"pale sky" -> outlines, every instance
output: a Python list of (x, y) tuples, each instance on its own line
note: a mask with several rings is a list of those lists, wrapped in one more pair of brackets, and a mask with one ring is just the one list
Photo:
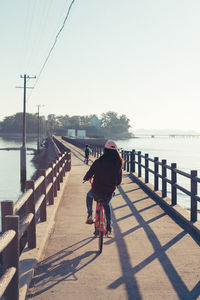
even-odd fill
[[(187, 129), (200, 130), (200, 124), (199, 120), (200, 108), (200, 4), (200, 0), (76, 0), (73, 5), (68, 19), (63, 30), (60, 35), (47, 63), (37, 82), (33, 91), (27, 89), (27, 113), (37, 113), (37, 104), (44, 105), (40, 110), (43, 115), (53, 114), (60, 115), (82, 115), (95, 114), (99, 116), (103, 113), (111, 110), (128, 117), (133, 128), (180, 129)], [(0, 33), (1, 37), (0, 58), (0, 80), (1, 84), (0, 93), (1, 104), (0, 119), (6, 116), (23, 110), (23, 89), (17, 89), (16, 86), (23, 86), (23, 80), (19, 76), (25, 74), (31, 76), (38, 75), (59, 30), (61, 28), (71, 0), (0, 0)], [(30, 80), (26, 85), (34, 87), (36, 80)]]

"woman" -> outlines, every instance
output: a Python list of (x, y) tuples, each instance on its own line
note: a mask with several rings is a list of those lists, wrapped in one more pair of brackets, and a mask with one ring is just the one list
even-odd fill
[(108, 235), (111, 234), (111, 218), (110, 201), (112, 197), (113, 193), (117, 186), (121, 183), (122, 177), (122, 171), (123, 161), (118, 150), (115, 141), (110, 140), (105, 143), (104, 154), (100, 158), (96, 159), (82, 180), (87, 181), (93, 177), (92, 188), (87, 194), (86, 202), (87, 206), (88, 216), (86, 222), (88, 225), (93, 223), (92, 217), (92, 213), (93, 199), (97, 199), (100, 198), (105, 200), (103, 204), (106, 218), (107, 222), (107, 226), (106, 230)]

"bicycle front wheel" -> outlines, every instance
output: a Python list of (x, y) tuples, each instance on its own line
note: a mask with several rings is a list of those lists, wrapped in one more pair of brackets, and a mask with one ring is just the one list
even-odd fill
[(103, 245), (103, 231), (100, 231), (99, 234), (99, 252), (102, 253)]

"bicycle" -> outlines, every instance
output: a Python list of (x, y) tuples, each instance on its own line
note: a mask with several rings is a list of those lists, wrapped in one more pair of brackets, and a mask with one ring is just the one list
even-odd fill
[[(104, 211), (103, 202), (106, 200), (98, 198), (100, 199), (94, 199), (95, 202), (96, 200), (96, 206), (95, 221), (91, 220), (91, 223), (87, 223), (89, 224), (93, 224), (94, 222), (94, 233), (95, 237), (99, 237), (99, 253), (102, 253), (103, 245), (103, 237), (106, 236), (106, 226), (104, 214)], [(110, 238), (111, 238), (111, 235), (107, 234), (107, 237)], [(92, 183), (92, 179), (89, 180), (90, 184)], [(84, 180), (83, 183), (85, 182)]]
[(95, 237), (98, 237), (99, 239), (99, 253), (102, 253), (103, 245), (103, 238), (106, 234), (106, 228), (105, 223), (104, 210), (102, 202), (105, 200), (101, 199), (97, 199), (94, 201), (98, 202), (96, 204), (96, 212), (94, 224), (95, 231), (94, 233)]

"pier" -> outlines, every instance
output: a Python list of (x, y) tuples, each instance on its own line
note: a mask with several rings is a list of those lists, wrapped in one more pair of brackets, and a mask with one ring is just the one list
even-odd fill
[[(15, 211), (10, 210), (4, 220), (3, 231), (4, 238), (0, 236), (5, 245), (0, 250), (5, 251), (6, 245), (13, 237), (15, 230), (9, 226), (9, 219), (18, 219), (14, 213), (31, 195), (30, 191), (41, 185), (37, 203), (37, 211), (41, 214), (37, 217), (35, 237), (29, 229), (28, 241), (19, 258), (19, 267), (10, 265), (4, 251), (4, 257), (11, 277), (15, 267), (18, 271), (19, 281), (15, 286), (20, 288), (17, 297), (9, 298), (10, 283), (6, 288), (6, 276), (2, 274), (4, 281), (0, 284), (1, 292), (4, 287), (9, 299), (52, 299), (56, 300), (65, 299), (134, 299), (200, 299), (200, 223), (197, 219), (197, 204), (199, 200), (197, 194), (198, 179), (196, 173), (186, 174), (177, 170), (175, 165), (167, 166), (165, 161), (160, 162), (140, 153), (123, 151), (122, 155), (125, 161), (122, 182), (111, 201), (112, 209), (113, 234), (112, 238), (104, 238), (104, 245), (103, 252), (99, 256), (97, 239), (93, 238), (93, 226), (85, 224), (87, 214), (86, 209), (85, 198), (90, 186), (88, 182), (83, 184), (82, 179), (91, 164), (102, 152), (102, 146), (94, 147), (89, 166), (84, 163), (83, 142), (78, 143), (59, 137), (54, 137), (55, 145), (62, 151), (58, 158), (51, 163), (46, 171), (40, 172), (35, 184), (28, 183), (26, 195), (15, 206)], [(187, 212), (177, 204), (177, 191), (179, 187), (191, 197), (191, 211)], [(179, 186), (176, 180), (176, 174), (189, 177), (191, 181), (191, 192)], [(26, 232), (29, 219), (33, 220), (36, 211), (29, 202), (27, 216), (24, 222), (23, 233)], [(171, 200), (167, 196), (167, 183), (172, 185)], [(155, 180), (153, 185), (149, 183), (149, 174), (153, 174)], [(172, 179), (167, 179), (167, 170), (173, 173)], [(39, 203), (44, 208), (39, 210)], [(161, 170), (159, 174), (159, 165)]]

